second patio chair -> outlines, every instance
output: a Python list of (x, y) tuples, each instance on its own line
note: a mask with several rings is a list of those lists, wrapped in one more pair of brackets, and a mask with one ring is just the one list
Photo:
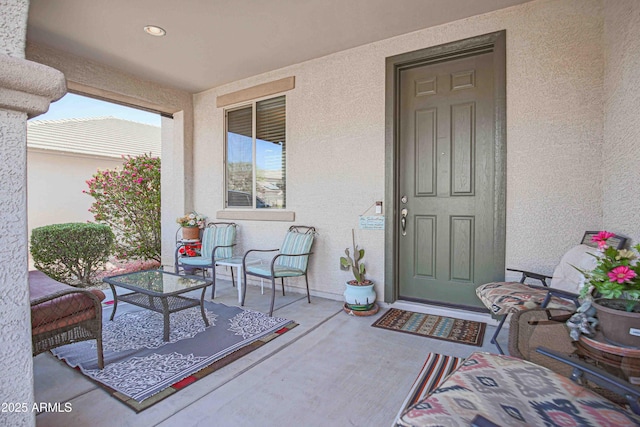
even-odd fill
[[(540, 307), (545, 308), (567, 310), (568, 313), (575, 311), (578, 306), (578, 294), (585, 278), (575, 267), (584, 271), (593, 270), (596, 260), (592, 254), (596, 253), (598, 245), (591, 240), (599, 232), (587, 231), (583, 237), (581, 244), (570, 249), (563, 257), (551, 276), (517, 269), (508, 268), (507, 270), (523, 274), (519, 282), (493, 282), (479, 286), (476, 290), (477, 296), (493, 315), (499, 317), (500, 322), (491, 340), (499, 350), (500, 354), (504, 354), (496, 339), (508, 315), (516, 312)], [(619, 249), (623, 247), (627, 239), (615, 235), (607, 240), (608, 244)], [(524, 283), (526, 279), (540, 280), (542, 286)], [(568, 320), (561, 317), (553, 320)], [(551, 278), (551, 286), (546, 282)]]
[[(285, 294), (284, 285), (284, 277), (305, 277), (308, 301), (310, 304), (310, 294), (307, 273), (309, 257), (312, 253), (311, 250), (316, 232), (315, 227), (305, 226), (291, 226), (286, 235), (283, 243), (280, 249), (259, 250), (255, 249), (247, 251), (243, 258), (243, 269), (244, 275), (243, 279), (244, 287), (241, 306), (244, 305), (247, 286), (247, 275), (259, 277), (265, 279), (270, 279), (272, 283), (272, 292), (269, 316), (272, 316), (275, 298), (275, 278), (281, 278), (283, 296)], [(247, 258), (251, 253), (258, 252), (274, 252), (281, 251), (271, 261), (269, 266), (265, 265), (257, 265), (247, 264)]]
[[(224, 222), (216, 222), (207, 224), (202, 233), (202, 239), (201, 252), (199, 256), (181, 256), (180, 249), (185, 246), (190, 245), (190, 243), (177, 244), (175, 251), (175, 272), (179, 273), (181, 269), (184, 271), (194, 269), (202, 269), (204, 278), (208, 269), (212, 269), (212, 288), (211, 299), (215, 297), (216, 276), (215, 271), (216, 262), (233, 257), (233, 248), (235, 244), (237, 224)], [(233, 270), (232, 271), (232, 284), (234, 283)]]

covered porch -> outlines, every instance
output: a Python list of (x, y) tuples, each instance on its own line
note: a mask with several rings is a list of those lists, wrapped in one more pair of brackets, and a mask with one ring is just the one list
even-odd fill
[[(0, 136), (0, 175), (7, 177), (0, 195), (1, 252), (6, 262), (0, 266), (0, 325), (6, 332), (0, 339), (0, 356), (7, 378), (2, 387), (3, 401), (34, 402), (45, 400), (77, 402), (71, 414), (10, 414), (12, 425), (98, 423), (96, 413), (122, 418), (122, 424), (141, 425), (208, 422), (205, 417), (219, 414), (231, 424), (251, 424), (255, 406), (283, 425), (293, 413), (302, 423), (325, 424), (318, 414), (335, 414), (336, 424), (355, 424), (364, 417), (374, 425), (390, 423), (427, 351), (465, 356), (469, 350), (400, 334), (382, 334), (368, 325), (373, 321), (343, 316), (340, 302), (347, 274), (339, 269), (338, 259), (350, 242), (351, 229), (356, 229), (358, 244), (367, 250), (368, 275), (375, 283), (379, 301), (400, 304), (393, 237), (400, 220), (388, 168), (394, 160), (389, 134), (387, 58), (499, 31), (506, 31), (506, 127), (504, 257), (505, 265), (549, 274), (564, 252), (578, 241), (585, 230), (608, 229), (629, 238), (632, 245), (640, 241), (637, 212), (640, 207), (640, 119), (636, 111), (640, 94), (640, 6), (635, 0), (543, 0), (504, 2), (501, 6), (414, 27), (384, 37), (275, 66), (267, 65), (250, 75), (237, 74), (204, 86), (189, 81), (189, 75), (170, 75), (156, 70), (127, 69), (127, 61), (75, 42), (64, 45), (66, 35), (40, 31), (27, 36), (27, 22), (36, 19), (59, 23), (41, 1), (3, 0), (0, 30)], [(309, 271), (312, 303), (277, 298), (278, 312), (300, 323), (289, 335), (212, 376), (137, 416), (112, 401), (94, 386), (47, 355), (30, 358), (25, 169), (27, 117), (39, 114), (64, 92), (65, 83), (69, 90), (163, 113), (162, 188), (163, 266), (172, 269), (176, 217), (195, 209), (213, 219), (232, 220), (240, 224), (237, 252), (276, 246), (292, 223), (316, 226), (319, 234)], [(226, 203), (226, 108), (218, 103), (222, 98), (293, 77), (295, 82), (287, 91), (287, 204), (285, 209), (229, 209)], [(359, 217), (378, 201), (384, 202), (385, 229), (359, 230)], [(156, 68), (181, 59), (160, 54), (155, 59)], [(292, 48), (280, 45), (265, 47), (273, 58)], [(367, 376), (358, 377), (351, 368), (368, 363)], [(288, 294), (303, 290), (303, 282), (292, 280)], [(195, 66), (193, 79), (212, 72)], [(198, 40), (193, 47), (197, 50), (216, 40)], [(315, 397), (301, 392), (301, 388), (320, 392)], [(236, 60), (232, 67), (242, 69), (243, 60)], [(267, 298), (250, 298), (261, 305)], [(243, 61), (260, 62), (259, 56)]]
[[(35, 402), (68, 403), (73, 409), (69, 412), (50, 412), (37, 415), (36, 425), (67, 427), (93, 425), (171, 426), (178, 425), (263, 426), (292, 425), (321, 426), (357, 425), (388, 426), (392, 424), (429, 352), (465, 357), (476, 351), (496, 352), (488, 338), (496, 328), (490, 322), (481, 348), (370, 327), (386, 311), (387, 305), (375, 316), (367, 317), (348, 316), (336, 300), (314, 297), (309, 305), (304, 294), (288, 293), (286, 297), (278, 296), (274, 316), (295, 320), (299, 325), (277, 339), (203, 378), (138, 414), (111, 396), (102, 388), (49, 353), (44, 353), (34, 358)], [(269, 311), (269, 296), (261, 295), (260, 287), (248, 288), (246, 308), (263, 312)], [(232, 306), (237, 304), (237, 293), (229, 281), (221, 281), (217, 287), (216, 302)], [(458, 311), (432, 309), (428, 312), (472, 320), (487, 321), (489, 316)], [(424, 310), (420, 306), (404, 303), (393, 306), (411, 310)], [(501, 334), (500, 343), (506, 348), (508, 334)]]

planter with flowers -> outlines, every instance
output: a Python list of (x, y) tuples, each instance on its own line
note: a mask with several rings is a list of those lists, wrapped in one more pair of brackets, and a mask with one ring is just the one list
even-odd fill
[(183, 216), (178, 218), (177, 218), (176, 222), (181, 225), (182, 229), (182, 237), (183, 241), (194, 240), (198, 240), (200, 236), (200, 229), (204, 228), (205, 224), (206, 217), (194, 211)]
[(600, 329), (606, 340), (613, 344), (617, 345), (640, 348), (640, 265), (638, 261), (638, 252), (640, 252), (640, 244), (633, 247), (634, 250), (618, 249), (607, 246), (607, 240), (615, 235), (604, 230), (592, 238), (599, 245), (598, 254), (594, 254), (597, 259), (596, 267), (590, 271), (582, 271), (586, 280), (581, 296), (585, 297), (591, 292), (594, 297), (592, 305), (596, 310)]
[(354, 229), (352, 230), (353, 252), (353, 258), (348, 248), (345, 249), (345, 256), (340, 257), (341, 268), (345, 270), (349, 270), (353, 273), (354, 279), (346, 282), (346, 289), (344, 293), (345, 301), (344, 307), (346, 312), (352, 315), (363, 316), (374, 315), (378, 310), (378, 306), (376, 303), (376, 295), (373, 282), (365, 278), (366, 270), (363, 260), (365, 253), (364, 249), (360, 249), (355, 243)]

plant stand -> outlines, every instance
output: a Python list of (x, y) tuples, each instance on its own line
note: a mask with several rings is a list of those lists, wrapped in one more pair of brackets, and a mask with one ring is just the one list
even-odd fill
[(373, 307), (369, 310), (365, 311), (359, 311), (350, 309), (347, 304), (346, 302), (343, 307), (344, 311), (349, 315), (353, 316), (362, 317), (374, 315), (379, 311), (379, 307), (377, 303), (374, 303)]

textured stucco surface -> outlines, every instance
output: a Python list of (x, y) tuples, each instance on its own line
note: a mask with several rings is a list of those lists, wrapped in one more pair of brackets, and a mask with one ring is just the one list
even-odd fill
[[(320, 231), (311, 268), (311, 288), (320, 293), (341, 297), (348, 274), (338, 269), (338, 258), (350, 241), (350, 229), (355, 227), (358, 243), (367, 250), (367, 268), (382, 300), (384, 269), (384, 235), (382, 231), (358, 230), (358, 217), (377, 200), (384, 200), (385, 90), (385, 58), (395, 55), (504, 29), (507, 33), (507, 265), (550, 272), (565, 251), (579, 240), (586, 229), (600, 228), (602, 221), (602, 175), (598, 173), (603, 133), (602, 88), (603, 70), (601, 1), (542, 0), (420, 31), (342, 52), (234, 83), (195, 95), (194, 166), (196, 179), (193, 187), (195, 207), (208, 215), (223, 207), (224, 184), (223, 154), (224, 146), (224, 110), (215, 106), (215, 96), (295, 74), (297, 88), (287, 93), (287, 208), (296, 212), (296, 223), (316, 225)], [(288, 223), (239, 221), (242, 227), (239, 234), (240, 248), (277, 246)]]
[(27, 20), (27, 13), (29, 5), (29, 0), (0, 0), (0, 54), (3, 54), (19, 58), (24, 58), (24, 51), (26, 34)]
[(19, 411), (3, 407), (3, 412), (0, 416), (0, 424), (10, 426), (35, 426), (35, 413), (31, 411), (34, 401), (30, 309), (28, 290), (27, 222), (26, 123), (27, 117), (43, 113), (48, 109), (50, 101), (58, 99), (66, 92), (64, 77), (59, 71), (25, 60), (24, 55), (28, 2), (19, 0), (0, 0), (0, 92), (0, 184), (0, 255), (3, 261), (0, 266), (0, 363), (3, 379), (0, 383), (0, 402), (18, 404)]
[[(3, 261), (0, 265), (0, 336), (0, 369), (4, 375), (0, 387), (0, 401), (26, 403), (30, 406), (33, 401), (33, 368), (31, 350), (31, 333), (27, 274), (26, 207), (26, 113), (0, 110), (0, 198), (0, 235), (2, 239), (0, 250)], [(1, 413), (0, 423), (4, 425), (35, 425), (35, 414), (30, 412), (24, 413)]]
[(0, 54), (0, 108), (27, 112), (30, 118), (48, 110), (50, 102), (61, 98), (66, 92), (66, 86), (63, 74), (59, 71), (38, 63), (6, 55)]
[(640, 105), (640, 2), (632, 0), (605, 1), (605, 36), (604, 49), (605, 55), (604, 100), (605, 110), (603, 160), (600, 170), (603, 174), (604, 187), (603, 192), (603, 222), (606, 229), (624, 234), (631, 238), (634, 244), (640, 243), (640, 223), (637, 216), (640, 211), (640, 116), (638, 112)]

